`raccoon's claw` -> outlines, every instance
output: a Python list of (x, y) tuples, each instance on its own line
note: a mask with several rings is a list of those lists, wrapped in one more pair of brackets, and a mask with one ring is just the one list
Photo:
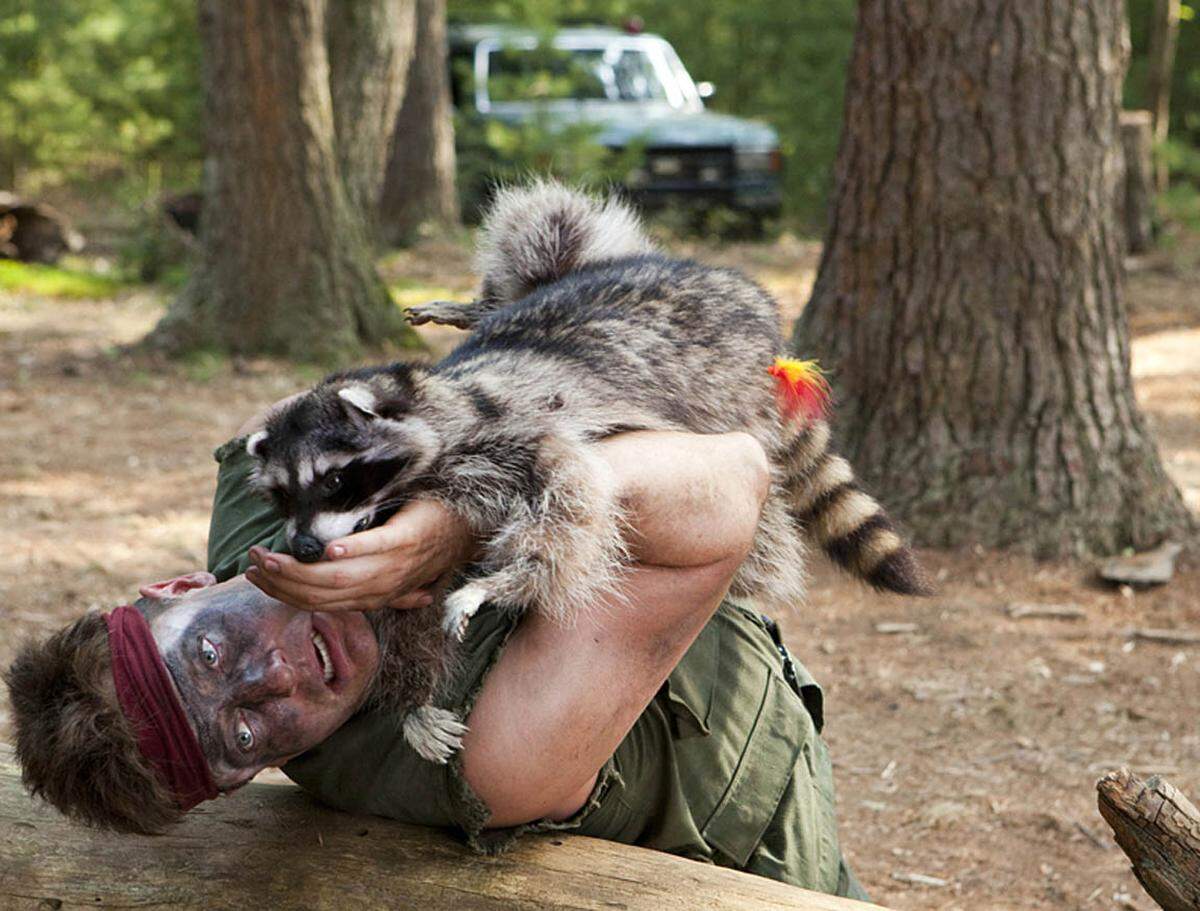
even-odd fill
[(425, 304), (408, 307), (405, 314), (407, 320), (413, 325), (432, 323), (464, 329), (472, 328), (474, 321), (471, 317), (471, 305), (452, 301), (432, 301)]
[(469, 729), (454, 712), (430, 705), (424, 705), (408, 713), (403, 722), (403, 733), (406, 740), (423, 759), (438, 764), (446, 764), (452, 754), (461, 748), (461, 738)]
[(468, 623), (488, 597), (487, 589), (476, 583), (469, 583), (447, 597), (444, 606), (443, 630), (460, 642), (465, 636)]

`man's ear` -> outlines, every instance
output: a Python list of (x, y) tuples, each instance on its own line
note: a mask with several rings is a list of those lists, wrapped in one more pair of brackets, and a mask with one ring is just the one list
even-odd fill
[(367, 385), (359, 383), (355, 383), (344, 387), (338, 391), (337, 395), (355, 411), (364, 416), (372, 418), (376, 418), (380, 416), (375, 394)]
[(249, 436), (246, 443), (246, 449), (249, 455), (260, 460), (265, 460), (268, 456), (268, 446), (267, 448), (268, 436), (267, 431), (263, 430), (259, 430)]
[(193, 589), (203, 588), (217, 584), (217, 578), (208, 572), (198, 571), (171, 579), (141, 586), (138, 591), (142, 597), (157, 600), (168, 599), (178, 597)]

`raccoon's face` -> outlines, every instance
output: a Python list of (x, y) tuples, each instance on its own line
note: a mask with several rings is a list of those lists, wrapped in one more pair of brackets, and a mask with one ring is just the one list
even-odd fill
[(304, 562), (317, 562), (330, 541), (383, 523), (407, 501), (413, 485), (437, 455), (441, 443), (429, 423), (412, 413), (411, 389), (397, 399), (394, 386), (352, 381), (325, 383), (271, 419), (264, 430), (250, 436), (246, 449), (260, 462), (251, 482), (272, 501), (286, 520), (287, 537), (292, 555)]

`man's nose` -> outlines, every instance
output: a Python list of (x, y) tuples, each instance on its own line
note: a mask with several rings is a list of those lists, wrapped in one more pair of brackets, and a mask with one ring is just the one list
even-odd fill
[(267, 657), (264, 663), (257, 668), (249, 670), (243, 679), (242, 691), (238, 696), (247, 703), (274, 698), (284, 698), (293, 694), (296, 688), (297, 676), (295, 671), (287, 661), (280, 649), (274, 649)]

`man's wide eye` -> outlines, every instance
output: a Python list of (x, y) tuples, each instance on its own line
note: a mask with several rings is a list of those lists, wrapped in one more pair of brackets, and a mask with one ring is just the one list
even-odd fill
[(202, 638), (200, 645), (200, 654), (203, 662), (210, 667), (216, 667), (219, 655), (217, 650), (213, 644), (206, 638)]
[(238, 747), (243, 751), (248, 751), (254, 746), (254, 736), (247, 724), (243, 721), (238, 724), (236, 731), (235, 737)]
[(325, 476), (323, 482), (324, 489), (326, 494), (334, 494), (343, 487), (344, 477), (342, 471), (332, 471)]

